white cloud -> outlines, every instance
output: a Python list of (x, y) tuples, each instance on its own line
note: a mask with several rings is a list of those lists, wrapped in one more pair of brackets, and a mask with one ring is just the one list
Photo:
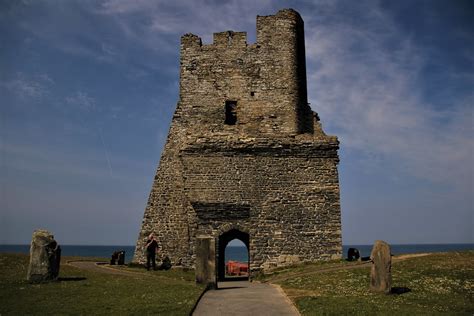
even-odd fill
[[(452, 169), (452, 165), (468, 165), (472, 155), (472, 96), (461, 98), (453, 96), (453, 103), (446, 109), (435, 108), (419, 91), (421, 70), (429, 57), (409, 35), (401, 33), (397, 24), (376, 3), (364, 2), (350, 8), (356, 12), (341, 14), (342, 3), (334, 1), (318, 1), (306, 10), (299, 10), (305, 20), (308, 67), (309, 98), (327, 130), (339, 136), (345, 148), (364, 152), (369, 156), (380, 156), (397, 162), (401, 171), (428, 179), (455, 182), (465, 183), (472, 172), (466, 172), (461, 168)], [(161, 57), (170, 58), (177, 53), (178, 48), (176, 44), (181, 34), (192, 32), (202, 37), (205, 42), (211, 42), (212, 32), (230, 29), (255, 32), (255, 15), (273, 14), (279, 9), (274, 1), (230, 1), (211, 3), (196, 1), (146, 1), (106, 0), (95, 6), (87, 5), (82, 9), (99, 17), (101, 27), (116, 26), (116, 37), (105, 37), (97, 34), (78, 16), (75, 26), (60, 32), (52, 32), (55, 23), (39, 28), (33, 24), (25, 26), (43, 38), (48, 38), (64, 51), (93, 58), (102, 62), (113, 63), (128, 68), (128, 76), (135, 78), (147, 77), (148, 72), (158, 71), (162, 75), (176, 72), (175, 64), (161, 62)], [(24, 96), (39, 97), (45, 94), (44, 86), (48, 80), (31, 81), (18, 79), (6, 84), (9, 88)], [(95, 109), (95, 100), (85, 93), (80, 91), (66, 99), (67, 103), (89, 111)], [(463, 78), (473, 82), (473, 75), (468, 73), (451, 72), (448, 78)], [(136, 58), (136, 52), (148, 52), (148, 56), (141, 61)], [(137, 51), (127, 51), (128, 47), (137, 47)], [(156, 53), (157, 59), (149, 58)], [(141, 66), (136, 67), (137, 60)]]
[(20, 98), (24, 100), (38, 100), (45, 96), (49, 94), (49, 90), (50, 86), (54, 84), (54, 81), (50, 78), (48, 74), (29, 75), (22, 73), (17, 73), (15, 78), (1, 83), (0, 84), (1, 85)]
[[(268, 12), (272, 14), (274, 10), (269, 11), (272, 5), (272, 1), (232, 1), (218, 2), (211, 4), (200, 1), (190, 1), (180, 0), (171, 2), (167, 1), (139, 1), (107, 0), (102, 3), (98, 12), (105, 15), (117, 17), (117, 21), (128, 36), (132, 37), (158, 50), (167, 49), (162, 44), (164, 39), (158, 35), (174, 34), (178, 36), (191, 32), (202, 37), (205, 42), (212, 41), (212, 32), (231, 30), (242, 31), (250, 29), (254, 33), (256, 14), (263, 14)], [(137, 23), (130, 18), (140, 14), (142, 23)], [(211, 30), (209, 21), (213, 21)]]
[(154, 2), (147, 0), (138, 0), (134, 1), (122, 0), (106, 0), (101, 5), (102, 12), (108, 14), (124, 14), (140, 12), (145, 10), (149, 10), (156, 6), (160, 2)]
[[(322, 22), (307, 17), (306, 30), (307, 59), (316, 66), (308, 69), (309, 97), (327, 130), (338, 135), (344, 148), (365, 153), (367, 157), (380, 155), (393, 166), (397, 165), (397, 172), (451, 185), (472, 188), (473, 131), (472, 112), (473, 96), (453, 97), (452, 103), (445, 109), (436, 108), (420, 91), (421, 70), (429, 57), (410, 37), (399, 32), (396, 25), (389, 16), (375, 6), (366, 7), (366, 19), (370, 20), (370, 27), (361, 21), (354, 23), (338, 20), (336, 16), (333, 23)], [(388, 48), (387, 43), (392, 43), (393, 48)], [(367, 166), (373, 162), (368, 157)], [(333, 7), (335, 15), (337, 6)]]
[[(327, 130), (338, 135), (346, 149), (364, 153), (367, 158), (366, 164), (369, 169), (375, 156), (397, 168), (396, 173), (469, 187), (472, 170), (452, 166), (469, 166), (472, 158), (472, 97), (452, 99), (456, 103), (444, 109), (437, 108), (424, 97), (419, 89), (421, 72), (427, 61), (426, 52), (407, 34), (401, 33), (395, 21), (374, 3), (364, 2), (354, 7), (353, 20), (340, 13), (342, 3), (334, 1), (320, 1), (313, 4), (310, 10), (299, 10), (305, 20), (307, 60), (312, 67), (308, 69), (309, 98)], [(255, 15), (274, 14), (278, 9), (275, 2), (252, 2), (226, 1), (211, 5), (200, 2), (178, 1), (171, 3), (164, 1), (139, 1), (107, 0), (102, 3), (101, 14), (116, 17), (129, 37), (157, 51), (169, 48), (169, 39), (190, 32), (201, 36), (205, 43), (212, 42), (212, 32), (230, 29), (253, 32), (255, 28)], [(136, 24), (131, 17), (140, 15), (144, 23)], [(450, 76), (462, 76), (469, 80), (473, 78), (467, 74), (451, 73)], [(212, 29), (208, 23), (212, 19)]]
[(89, 112), (94, 111), (96, 108), (96, 100), (88, 95), (86, 92), (81, 91), (77, 91), (72, 95), (65, 98), (66, 103), (74, 108), (84, 111)]

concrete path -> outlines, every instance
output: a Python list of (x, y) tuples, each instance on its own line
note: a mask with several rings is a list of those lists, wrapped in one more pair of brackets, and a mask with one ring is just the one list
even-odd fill
[(254, 316), (277, 315), (288, 315), (295, 316), (300, 315), (290, 300), (278, 286), (271, 284), (264, 284), (256, 282), (240, 281), (232, 281), (228, 282), (218, 282), (219, 289), (207, 291), (201, 299), (193, 314), (194, 316), (235, 315), (250, 315)]

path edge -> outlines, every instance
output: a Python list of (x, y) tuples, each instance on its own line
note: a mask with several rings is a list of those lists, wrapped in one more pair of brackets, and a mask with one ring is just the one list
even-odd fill
[(293, 309), (296, 313), (297, 315), (301, 316), (301, 314), (294, 303), (286, 294), (280, 285), (272, 283), (268, 283), (271, 285), (275, 287), (283, 296), (287, 302), (291, 305)]
[(192, 316), (196, 309), (198, 305), (202, 298), (207, 292), (208, 291), (212, 289), (212, 286), (208, 286), (210, 285), (206, 286), (194, 304), (194, 305), (189, 314), (189, 316)]

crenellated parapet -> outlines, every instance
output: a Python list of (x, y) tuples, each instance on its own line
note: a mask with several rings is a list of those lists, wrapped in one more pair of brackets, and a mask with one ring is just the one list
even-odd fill
[[(186, 123), (196, 128), (192, 133), (200, 133), (199, 129), (236, 134), (252, 135), (269, 134), (279, 137), (284, 137), (304, 133), (314, 133), (313, 114), (308, 104), (307, 96), (304, 42), (304, 22), (295, 10), (287, 9), (280, 11), (275, 15), (257, 17), (257, 43), (248, 45), (246, 32), (229, 31), (214, 33), (212, 44), (203, 45), (199, 36), (188, 34), (181, 37), (180, 82), (180, 110), (188, 113), (189, 119)], [(221, 123), (225, 121), (225, 104), (230, 101), (235, 103), (236, 124), (232, 128)], [(192, 120), (198, 121), (203, 124), (196, 125)]]

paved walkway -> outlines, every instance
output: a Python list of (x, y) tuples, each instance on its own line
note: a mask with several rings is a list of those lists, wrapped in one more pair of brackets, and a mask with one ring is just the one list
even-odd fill
[(271, 284), (264, 284), (256, 282), (240, 281), (231, 281), (227, 282), (218, 282), (219, 289), (207, 291), (201, 299), (193, 314), (194, 316), (241, 315), (263, 316), (270, 315), (287, 315), (295, 316), (300, 315), (297, 310), (282, 290), (278, 286)]

